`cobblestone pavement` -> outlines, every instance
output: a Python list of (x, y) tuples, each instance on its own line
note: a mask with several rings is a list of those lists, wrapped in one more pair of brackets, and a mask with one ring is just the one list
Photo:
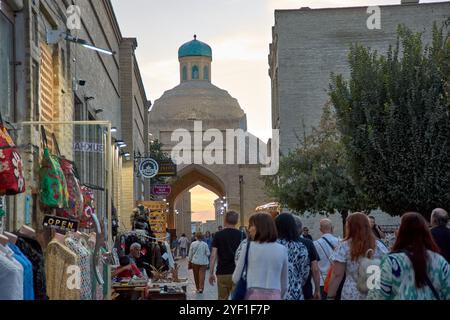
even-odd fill
[(209, 277), (209, 270), (207, 270), (205, 280), (205, 286), (203, 294), (196, 293), (196, 290), (194, 278), (192, 270), (188, 270), (188, 260), (179, 258), (180, 259), (176, 259), (176, 263), (180, 264), (179, 278), (189, 278), (189, 283), (187, 289), (187, 300), (217, 300), (218, 297), (217, 292), (217, 285), (211, 286), (208, 281)]

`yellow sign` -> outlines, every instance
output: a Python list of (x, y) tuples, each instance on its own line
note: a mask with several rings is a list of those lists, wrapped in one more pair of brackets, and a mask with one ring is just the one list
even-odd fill
[(160, 201), (137, 201), (137, 205), (142, 205), (150, 211), (148, 219), (151, 228), (156, 238), (161, 239), (165, 239), (166, 235), (167, 216), (166, 211), (167, 206), (166, 202)]

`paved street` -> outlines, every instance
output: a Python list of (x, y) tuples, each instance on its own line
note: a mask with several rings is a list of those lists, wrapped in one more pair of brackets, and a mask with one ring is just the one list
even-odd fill
[(217, 300), (217, 286), (211, 286), (208, 281), (209, 275), (209, 271), (206, 272), (205, 286), (203, 294), (197, 294), (195, 284), (193, 273), (191, 270), (188, 270), (188, 263), (187, 259), (181, 259), (176, 261), (176, 263), (180, 264), (180, 268), (179, 277), (182, 278), (189, 278), (189, 284), (187, 290), (187, 300)]

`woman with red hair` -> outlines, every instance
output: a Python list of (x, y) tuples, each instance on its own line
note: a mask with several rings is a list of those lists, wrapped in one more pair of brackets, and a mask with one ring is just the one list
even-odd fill
[(439, 249), (433, 239), (425, 219), (418, 213), (411, 212), (403, 215), (401, 219), (401, 223), (396, 241), (393, 247), (392, 253), (382, 259), (381, 264), (381, 278), (380, 289), (370, 293), (370, 298), (376, 299), (393, 300), (450, 300), (450, 270), (449, 265), (446, 261), (439, 253)]
[(370, 226), (369, 218), (364, 213), (354, 213), (347, 218), (346, 227), (346, 237), (338, 246), (330, 259), (333, 263), (333, 270), (330, 281), (327, 294), (327, 299), (335, 299), (336, 294), (340, 284), (343, 279), (344, 275), (346, 276), (341, 297), (342, 300), (366, 300), (367, 294), (359, 291), (357, 286), (358, 276), (358, 270), (360, 262), (360, 258), (365, 257), (368, 251), (373, 250), (373, 258), (378, 259), (382, 258), (388, 251), (385, 245), (375, 238)]

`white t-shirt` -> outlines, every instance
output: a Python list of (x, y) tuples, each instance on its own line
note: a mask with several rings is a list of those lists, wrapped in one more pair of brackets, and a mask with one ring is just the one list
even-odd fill
[(188, 247), (189, 239), (188, 241), (187, 237), (181, 237), (179, 240), (180, 248), (186, 248)]
[[(284, 298), (288, 287), (288, 253), (286, 247), (278, 243), (260, 243), (251, 241), (248, 257), (247, 284), (247, 288), (255, 288), (280, 290), (282, 298)], [(245, 256), (247, 244), (242, 245), (242, 250), (237, 263), (236, 268), (232, 276), (233, 282), (237, 284), (240, 280), (245, 260)]]
[[(321, 276), (320, 277), (320, 285), (324, 287), (324, 281), (326, 277), (331, 264), (330, 262), (331, 256), (334, 250), (333, 248), (337, 248), (339, 242), (338, 238), (331, 234), (324, 234), (322, 237), (315, 241), (314, 240), (314, 245), (318, 254), (320, 259), (318, 262), (318, 264)], [(329, 245), (326, 240), (330, 243)]]

